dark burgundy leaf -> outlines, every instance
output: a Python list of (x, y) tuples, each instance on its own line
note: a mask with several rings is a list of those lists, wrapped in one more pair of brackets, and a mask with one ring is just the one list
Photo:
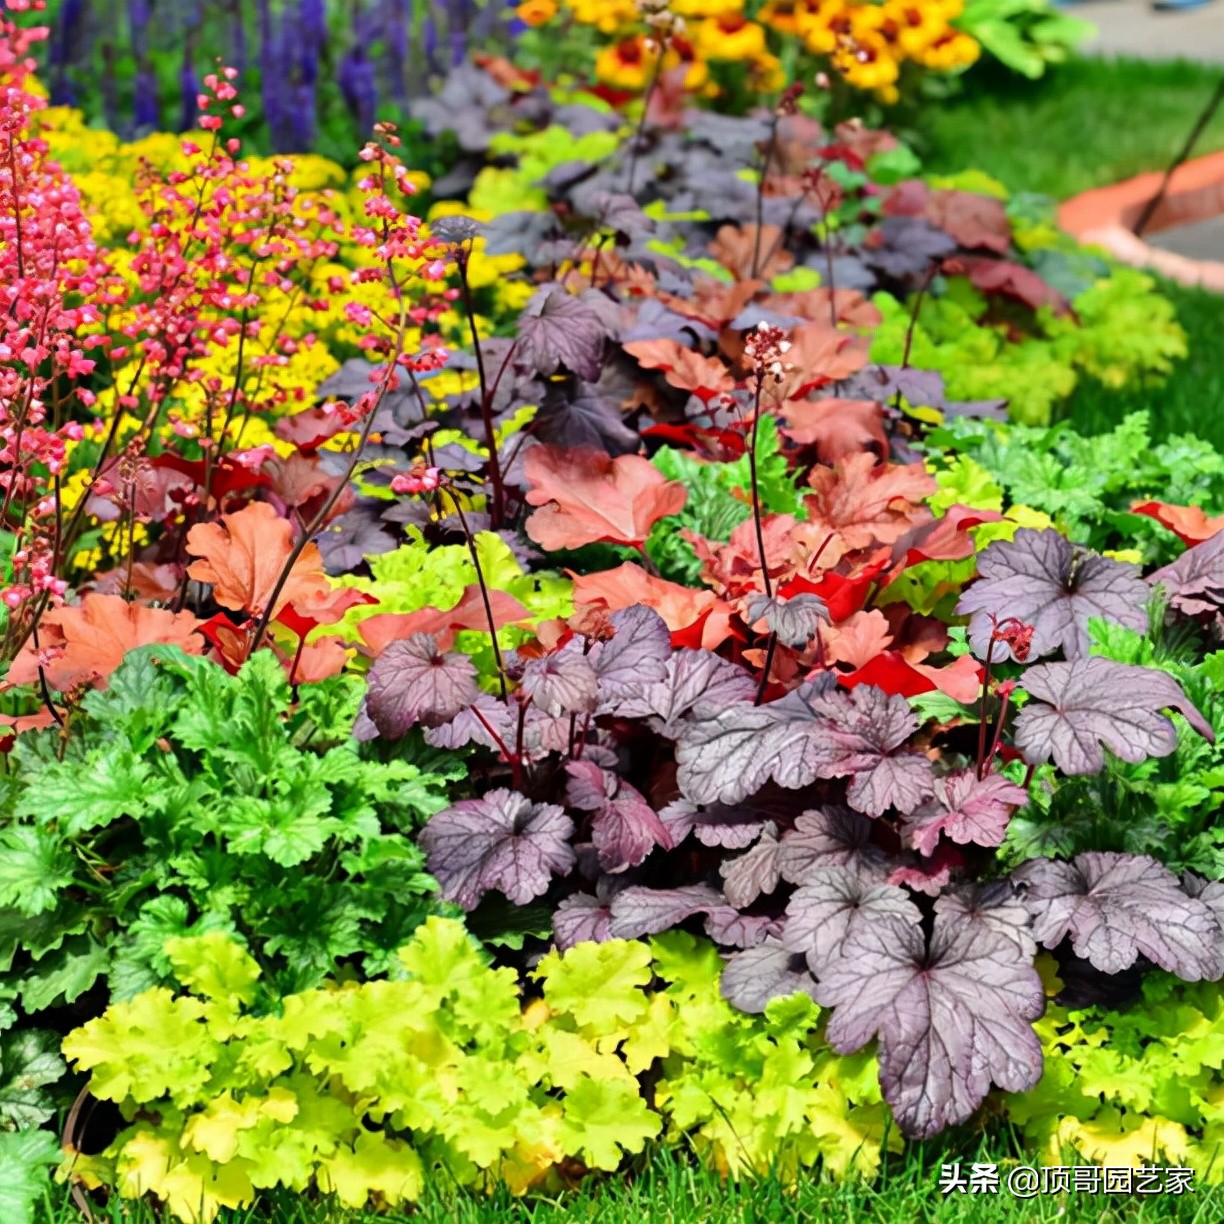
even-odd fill
[(896, 918), (859, 925), (845, 943), (844, 955), (827, 967), (814, 996), (821, 1005), (835, 1009), (827, 1030), (828, 1041), (841, 1054), (853, 1053), (878, 1036), (881, 1089), (905, 1135), (924, 1139), (971, 1117), (993, 1084), (1015, 1093), (1034, 1087), (1042, 1073), (1042, 1048), (1029, 1023), (1042, 1015), (1045, 999), (1040, 977), (1012, 940), (1002, 934), (937, 913), (929, 947), (921, 928)]
[(401, 738), (413, 726), (437, 727), (450, 721), (477, 699), (476, 671), (469, 656), (441, 651), (435, 638), (428, 634), (418, 633), (387, 646), (371, 667), (368, 678), (367, 711), (383, 738)]
[(756, 947), (734, 954), (727, 962), (720, 981), (720, 990), (726, 1001), (743, 1012), (762, 1014), (773, 999), (802, 992), (816, 998), (816, 986), (802, 956), (792, 953), (775, 939), (768, 939)]
[(1163, 585), (1173, 609), (1189, 616), (1195, 616), (1216, 613), (1224, 609), (1224, 531), (1220, 531), (1186, 551), (1173, 563), (1158, 570), (1148, 577), (1148, 583)]
[(519, 357), (540, 374), (549, 375), (564, 367), (588, 382), (596, 382), (600, 376), (606, 331), (596, 312), (587, 304), (576, 299), (559, 287), (546, 285), (539, 290), (521, 314), (518, 325)]
[(610, 934), (614, 938), (630, 939), (667, 930), (695, 914), (704, 913), (726, 906), (722, 896), (708, 885), (698, 884), (671, 889), (654, 889), (637, 886), (626, 888), (614, 898), (611, 908)]
[(445, 898), (471, 911), (487, 891), (498, 890), (515, 904), (524, 905), (547, 892), (552, 874), (566, 874), (574, 867), (575, 855), (568, 841), (574, 825), (561, 807), (551, 804), (536, 804), (522, 794), (506, 789), (493, 789), (479, 799), (463, 800), (432, 817), (419, 837), (428, 857), (428, 870), (437, 879)]
[(521, 682), (521, 691), (531, 698), (535, 707), (554, 718), (561, 715), (592, 713), (596, 707), (599, 683), (594, 667), (586, 657), (576, 653), (566, 653), (545, 656), (530, 661), (525, 666)]
[(807, 876), (807, 882), (794, 893), (787, 906), (787, 919), (782, 938), (786, 948), (805, 956), (811, 972), (820, 977), (826, 967), (840, 956), (846, 940), (862, 925), (884, 920), (898, 919), (913, 926), (921, 921), (921, 912), (903, 889), (884, 882), (873, 872), (845, 866), (828, 866), (812, 869)]
[(779, 845), (776, 826), (770, 821), (764, 827), (757, 843), (745, 854), (725, 862), (720, 867), (725, 895), (729, 905), (737, 909), (749, 907), (761, 894), (772, 894), (780, 882), (777, 855)]
[(785, 835), (780, 845), (778, 856), (779, 869), (783, 879), (793, 884), (806, 884), (813, 872), (828, 866), (864, 865), (879, 872), (885, 860), (883, 852), (871, 844), (872, 822), (861, 814), (842, 807), (830, 807), (804, 813), (797, 818), (794, 829)]
[(1177, 729), (1161, 709), (1176, 709), (1211, 743), (1215, 732), (1169, 674), (1154, 669), (1120, 663), (1099, 657), (1070, 662), (1047, 663), (1028, 669), (1021, 680), (1022, 687), (1036, 700), (1028, 702), (1017, 717), (1015, 744), (1029, 762), (1037, 765), (1052, 759), (1065, 774), (1079, 775), (1100, 773), (1105, 761), (1102, 744), (1123, 760), (1136, 763), (1148, 757), (1168, 757), (1177, 747)]
[(783, 645), (797, 649), (805, 648), (815, 637), (821, 623), (830, 623), (829, 610), (824, 600), (813, 594), (800, 594), (787, 599), (756, 595), (749, 601), (746, 613), (747, 622), (751, 625), (763, 620), (769, 632), (774, 634)]
[[(1061, 649), (1068, 659), (1084, 658), (1089, 653), (1088, 620), (1102, 618), (1140, 632), (1146, 629), (1148, 589), (1136, 567), (1104, 557), (1072, 544), (1060, 531), (1021, 528), (1011, 542), (995, 541), (978, 558), (979, 577), (959, 599), (957, 614), (973, 614), (968, 635), (977, 656), (985, 659), (992, 635), (992, 615), (999, 620), (1014, 619), (1034, 627), (1029, 657), (1035, 659)], [(1009, 644), (996, 640), (991, 654), (996, 661), (1013, 658)]]
[(923, 855), (933, 855), (941, 834), (960, 844), (975, 844), (992, 848), (1002, 844), (1013, 808), (1027, 804), (1028, 792), (999, 773), (991, 773), (980, 781), (974, 768), (955, 771), (935, 781), (935, 797), (915, 810), (906, 822), (906, 830), (911, 845)]
[(586, 759), (567, 763), (567, 799), (571, 805), (594, 813), (591, 830), (591, 839), (597, 850), (600, 867), (606, 872), (619, 873), (640, 864), (657, 845), (670, 850), (674, 844), (668, 829), (638, 791), (612, 773)]
[(549, 381), (534, 422), (533, 435), (542, 443), (564, 447), (600, 450), (614, 457), (637, 452), (642, 444), (637, 432), (626, 425), (620, 411), (620, 403), (624, 396), (609, 394), (601, 389), (605, 379), (601, 378), (599, 383), (579, 382), (574, 387), (567, 381)]
[(1204, 900), (1187, 895), (1172, 872), (1148, 856), (1089, 851), (1069, 863), (1037, 858), (1020, 866), (1012, 877), (1025, 886), (1024, 902), (1032, 917), (1035, 937), (1051, 950), (1069, 935), (1073, 951), (1101, 971), (1112, 974), (1129, 968), (1140, 956), (1190, 982), (1218, 975), (1223, 939), (1216, 915)]

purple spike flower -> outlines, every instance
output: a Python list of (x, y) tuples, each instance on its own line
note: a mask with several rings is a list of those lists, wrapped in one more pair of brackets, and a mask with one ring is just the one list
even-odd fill
[(179, 88), (181, 103), (178, 132), (185, 133), (194, 129), (199, 114), (196, 99), (201, 91), (201, 83), (194, 67), (192, 49), (189, 44), (185, 50), (179, 77)]
[(392, 98), (397, 104), (406, 105), (408, 100), (407, 83), (411, 20), (406, 0), (383, 0), (383, 23), (386, 46), (388, 73)]
[(160, 125), (160, 110), (158, 100), (157, 78), (147, 63), (137, 68), (134, 80), (134, 121), (137, 130), (156, 130)]
[(149, 44), (148, 39), (151, 14), (148, 0), (128, 0), (128, 14), (132, 49), (137, 61), (143, 61), (147, 59)]

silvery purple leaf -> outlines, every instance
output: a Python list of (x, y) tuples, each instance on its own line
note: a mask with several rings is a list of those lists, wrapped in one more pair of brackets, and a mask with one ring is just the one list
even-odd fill
[(588, 941), (603, 942), (611, 938), (609, 927), (610, 919), (610, 908), (595, 896), (579, 892), (562, 900), (553, 914), (552, 925), (555, 943), (559, 950), (565, 951), (578, 943)]
[(970, 925), (980, 924), (1011, 939), (1026, 958), (1031, 959), (1035, 953), (1037, 945), (1030, 929), (1030, 915), (1022, 900), (1023, 888), (1009, 879), (982, 885), (963, 885), (953, 892), (943, 894), (935, 900), (934, 909), (937, 914), (946, 914), (949, 922), (954, 921)]
[(724, 862), (720, 867), (725, 895), (729, 904), (736, 909), (748, 907), (763, 894), (772, 894), (781, 880), (777, 860), (779, 845), (776, 826), (770, 821), (764, 827), (757, 843), (743, 855)]
[(839, 957), (846, 942), (862, 925), (898, 919), (910, 925), (920, 924), (922, 914), (904, 890), (880, 880), (874, 873), (843, 866), (829, 866), (811, 870), (804, 885), (793, 894), (787, 906), (783, 943), (790, 951), (803, 954), (812, 973), (820, 976), (828, 965)]
[[(657, 612), (643, 605), (636, 605), (612, 614), (610, 619), (615, 633), (611, 640), (593, 643), (587, 656), (595, 668), (600, 684), (600, 713), (615, 713), (620, 700), (638, 691), (643, 684), (650, 684), (664, 679), (672, 650), (670, 633), (665, 622)], [(571, 642), (565, 650), (581, 650), (577, 642)]]
[(599, 684), (595, 669), (587, 658), (577, 653), (547, 655), (530, 661), (524, 667), (520, 690), (532, 699), (533, 705), (544, 713), (551, 716), (592, 713), (596, 707)]
[(830, 711), (850, 699), (827, 672), (776, 701), (757, 706), (745, 701), (734, 704), (713, 717), (684, 726), (676, 746), (679, 787), (692, 803), (736, 803), (759, 790), (770, 778), (785, 788), (798, 789), (822, 777), (831, 777), (844, 753), (834, 739)]
[(520, 316), (518, 328), (520, 358), (542, 375), (551, 375), (563, 366), (588, 382), (598, 381), (602, 369), (604, 343), (607, 331), (590, 304), (581, 302), (559, 287), (545, 285), (531, 300)]
[(1169, 598), (1170, 606), (1187, 616), (1196, 616), (1218, 612), (1224, 609), (1224, 530), (1186, 551), (1172, 563), (1149, 575), (1147, 580), (1150, 584), (1163, 586)]
[(699, 807), (680, 797), (660, 811), (660, 818), (672, 834), (674, 844), (678, 845), (692, 832), (703, 845), (733, 850), (745, 849), (755, 841), (762, 831), (765, 823), (761, 813), (753, 807), (717, 804)]
[(429, 223), (431, 237), (448, 244), (457, 245), (471, 240), (482, 234), (483, 226), (469, 215), (453, 214), (437, 218)]
[(442, 653), (435, 638), (428, 634), (418, 633), (388, 645), (375, 661), (368, 674), (367, 711), (383, 737), (393, 739), (401, 738), (413, 726), (437, 727), (450, 721), (477, 699), (476, 670), (470, 658), (459, 653)]
[(867, 867), (881, 874), (885, 857), (882, 851), (871, 844), (872, 822), (862, 815), (843, 807), (828, 807), (804, 813), (797, 818), (794, 828), (783, 837), (778, 854), (779, 869), (783, 879), (792, 884), (804, 884), (810, 879), (813, 872), (828, 866), (853, 866)]
[(824, 600), (813, 594), (800, 594), (787, 599), (758, 595), (749, 601), (746, 613), (748, 623), (755, 626), (757, 622), (764, 621), (768, 630), (784, 645), (796, 649), (804, 648), (815, 638), (821, 623), (829, 624), (830, 620), (828, 608)]
[(547, 892), (552, 874), (566, 874), (574, 867), (575, 855), (568, 841), (574, 825), (561, 807), (551, 804), (536, 804), (517, 792), (502, 788), (489, 791), (479, 799), (463, 800), (432, 817), (420, 835), (420, 843), (427, 853), (428, 871), (437, 879), (444, 897), (471, 911), (487, 891), (498, 890), (515, 904), (524, 905)]
[(1069, 662), (1050, 663), (1027, 669), (1020, 684), (1035, 700), (1027, 703), (1016, 720), (1015, 744), (1029, 762), (1038, 765), (1051, 759), (1068, 775), (1096, 774), (1105, 766), (1102, 744), (1124, 761), (1136, 763), (1148, 757), (1165, 757), (1175, 751), (1178, 742), (1175, 724), (1160, 711), (1166, 708), (1179, 710), (1194, 729), (1212, 743), (1215, 733), (1170, 674), (1150, 668), (1119, 663), (1103, 658), (1091, 658)]
[(1026, 1091), (1036, 1085), (1042, 1073), (1042, 1049), (1030, 1023), (1042, 1014), (1045, 1001), (1041, 978), (1008, 937), (937, 913), (929, 947), (921, 928), (896, 918), (860, 925), (847, 940), (843, 956), (826, 967), (815, 995), (818, 1004), (835, 1009), (826, 1029), (829, 1043), (841, 1054), (854, 1053), (877, 1036), (881, 1089), (905, 1135), (924, 1139), (970, 1118), (994, 1084), (1010, 1092)]
[(1172, 872), (1148, 856), (1089, 851), (1069, 863), (1040, 858), (1024, 863), (1012, 877), (1025, 886), (1024, 903), (1032, 916), (1034, 936), (1051, 950), (1069, 935), (1073, 951), (1103, 972), (1114, 974), (1131, 967), (1141, 954), (1154, 964), (1190, 982), (1215, 977), (1220, 973), (1221, 929), (1215, 913), (1204, 900), (1187, 895)]
[(932, 856), (942, 834), (958, 844), (975, 844), (988, 847), (1001, 846), (1014, 808), (1024, 806), (1028, 801), (1027, 791), (999, 773), (991, 773), (979, 781), (975, 768), (954, 771), (935, 781), (935, 797), (916, 808), (906, 821), (906, 831), (910, 844), (923, 855)]
[(615, 705), (613, 712), (621, 717), (649, 719), (653, 729), (668, 739), (676, 739), (682, 732), (684, 719), (713, 717), (729, 706), (751, 700), (756, 690), (756, 683), (745, 669), (709, 651), (681, 648), (668, 656), (664, 678), (652, 682), (644, 680), (631, 688)]
[(722, 895), (707, 885), (698, 884), (669, 889), (657, 889), (635, 886), (618, 893), (612, 902), (610, 932), (613, 938), (631, 939), (668, 930), (691, 916), (725, 906)]
[(768, 939), (758, 946), (732, 955), (725, 966), (720, 982), (720, 989), (724, 999), (739, 1010), (755, 1014), (763, 1013), (773, 999), (802, 992), (816, 998), (816, 986), (802, 956), (791, 952), (775, 939)]
[(978, 658), (984, 659), (989, 648), (995, 661), (1013, 658), (1009, 644), (997, 640), (991, 649), (992, 615), (1000, 621), (1013, 618), (1034, 628), (1029, 658), (1036, 659), (1061, 649), (1069, 661), (1089, 655), (1088, 620), (1098, 617), (1137, 631), (1146, 630), (1148, 589), (1136, 566), (1109, 559), (1073, 544), (1060, 531), (1021, 528), (1012, 541), (992, 542), (978, 558), (979, 578), (965, 591), (956, 607), (957, 614), (972, 614), (968, 637)]
[(497, 743), (490, 731), (490, 727), (504, 743), (514, 735), (514, 719), (506, 704), (485, 693), (480, 693), (470, 706), (459, 712), (451, 721), (426, 730), (423, 735), (427, 743), (437, 748), (458, 749), (474, 743), (493, 750), (498, 750)]
[(619, 873), (638, 865), (657, 847), (672, 849), (674, 844), (669, 830), (639, 792), (611, 771), (602, 769), (588, 759), (568, 762), (567, 801), (574, 807), (594, 813), (591, 829), (591, 839), (597, 851), (601, 870), (610, 873)]
[(781, 933), (782, 925), (779, 919), (766, 915), (746, 915), (728, 905), (724, 905), (709, 911), (705, 919), (704, 928), (706, 935), (721, 946), (743, 948), (755, 947), (768, 937), (776, 937)]

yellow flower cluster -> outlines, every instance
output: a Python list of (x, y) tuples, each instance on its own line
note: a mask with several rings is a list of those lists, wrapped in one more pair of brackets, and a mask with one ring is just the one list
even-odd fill
[[(976, 41), (953, 24), (963, 11), (964, 0), (768, 0), (764, 5), (747, 0), (670, 0), (667, 11), (682, 22), (664, 50), (663, 70), (686, 66), (684, 85), (699, 92), (709, 85), (709, 64), (731, 61), (749, 66), (755, 87), (766, 92), (780, 88), (785, 81), (780, 59), (769, 44), (771, 31), (777, 41), (796, 40), (811, 54), (828, 62), (851, 87), (873, 93), (886, 104), (897, 101), (902, 70), (907, 62), (927, 71), (954, 72), (971, 65), (981, 53)], [(643, 5), (637, 0), (524, 0), (516, 12), (529, 25), (543, 25), (560, 17), (592, 27), (614, 40), (597, 54), (594, 74), (606, 87), (640, 93), (653, 77), (659, 52), (643, 32)]]

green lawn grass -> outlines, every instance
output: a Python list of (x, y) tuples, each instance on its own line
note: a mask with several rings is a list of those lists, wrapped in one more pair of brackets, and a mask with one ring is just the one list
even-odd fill
[[(1014, 191), (1047, 194), (1061, 199), (1147, 171), (1165, 168), (1179, 150), (1224, 71), (1224, 67), (1180, 61), (1151, 62), (1131, 59), (1074, 58), (1036, 82), (988, 68), (968, 75), (962, 94), (950, 100), (925, 104), (917, 125), (917, 149), (930, 173), (950, 173), (972, 167), (988, 172)], [(1224, 111), (1222, 107), (1198, 144), (1199, 153), (1224, 149)]]
[(1117, 391), (1088, 378), (1082, 378), (1073, 395), (1055, 412), (1058, 419), (1070, 419), (1081, 433), (1092, 435), (1112, 429), (1127, 414), (1141, 410), (1150, 411), (1154, 441), (1178, 434), (1192, 433), (1224, 451), (1224, 296), (1164, 281), (1161, 288), (1176, 305), (1179, 320), (1187, 334), (1188, 356), (1177, 364), (1167, 382), (1152, 386), (1136, 386)]
[[(939, 1159), (914, 1144), (899, 1167), (871, 1185), (853, 1181), (837, 1184), (807, 1179), (788, 1192), (774, 1178), (728, 1185), (676, 1154), (660, 1151), (636, 1176), (605, 1178), (556, 1199), (515, 1199), (504, 1193), (485, 1199), (434, 1182), (417, 1210), (379, 1215), (350, 1212), (297, 1196), (275, 1195), (250, 1210), (222, 1213), (223, 1224), (352, 1224), (382, 1220), (392, 1224), (778, 1224), (797, 1220), (834, 1224), (991, 1224), (995, 1221), (1020, 1221), (1035, 1224), (1215, 1224), (1224, 1219), (1224, 1188), (1204, 1188), (1179, 1196), (1108, 1196), (1087, 1194), (1017, 1200), (1006, 1193), (944, 1196), (938, 1188)], [(98, 1224), (161, 1224), (162, 1217), (150, 1210), (116, 1203), (92, 1212)], [(62, 1201), (49, 1205), (38, 1224), (75, 1224), (83, 1217), (65, 1194)]]

